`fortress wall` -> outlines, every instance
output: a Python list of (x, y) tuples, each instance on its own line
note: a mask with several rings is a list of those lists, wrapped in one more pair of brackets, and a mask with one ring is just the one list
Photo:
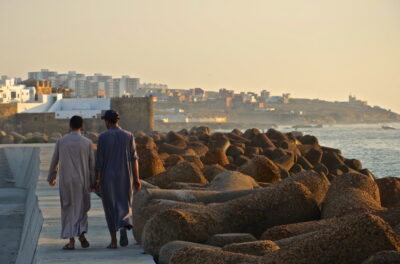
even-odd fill
[[(150, 131), (154, 129), (154, 116), (153, 103), (150, 98), (144, 98), (113, 98), (111, 101), (111, 108), (119, 112), (121, 117), (121, 126), (128, 131), (133, 131), (137, 130)], [(25, 134), (29, 132), (40, 132), (48, 135), (59, 132), (64, 134), (69, 131), (69, 119), (56, 119), (54, 113), (21, 113), (12, 115), (7, 118), (3, 119), (4, 123), (8, 123), (1, 128), (11, 131), (15, 131), (22, 134)], [(97, 117), (98, 118), (86, 119), (84, 121), (84, 130), (89, 131), (100, 132), (105, 130), (104, 121)]]
[(120, 116), (120, 120), (121, 126), (125, 129), (129, 131), (141, 130), (146, 131), (150, 131), (154, 130), (154, 109), (153, 102), (151, 98), (143, 97), (129, 97), (125, 98), (112, 98), (111, 103), (111, 108), (119, 112)]
[(6, 104), (1, 103), (0, 106), (0, 118), (6, 118), (10, 116), (15, 115), (17, 112), (17, 104), (15, 103), (4, 103)]

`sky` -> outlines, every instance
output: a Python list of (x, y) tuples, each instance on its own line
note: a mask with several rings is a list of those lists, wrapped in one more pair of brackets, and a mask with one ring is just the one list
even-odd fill
[(27, 77), (27, 72), (46, 68), (60, 72), (75, 70), (89, 75), (97, 72), (115, 76), (128, 75), (141, 78), (142, 82), (166, 83), (172, 88), (187, 88), (199, 87), (209, 90), (217, 90), (221, 88), (258, 92), (264, 89), (271, 91), (273, 95), (288, 93), (295, 97), (345, 101), (350, 93), (374, 105), (378, 105), (400, 113), (400, 0), (192, 0), (7, 0), (0, 0), (0, 75)]

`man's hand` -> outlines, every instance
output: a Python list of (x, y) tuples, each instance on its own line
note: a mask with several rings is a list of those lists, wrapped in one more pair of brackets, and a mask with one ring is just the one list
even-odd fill
[(53, 187), (56, 186), (56, 180), (52, 180), (54, 181), (49, 182), (49, 185)]
[(92, 187), (95, 192), (100, 193), (100, 187), (101, 185), (99, 180), (95, 182), (97, 183)]
[(139, 181), (138, 179), (134, 181), (134, 187), (136, 192), (139, 192), (141, 189), (141, 184), (140, 179)]

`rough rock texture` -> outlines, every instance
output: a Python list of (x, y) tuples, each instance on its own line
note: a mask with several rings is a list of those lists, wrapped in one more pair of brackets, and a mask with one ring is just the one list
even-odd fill
[(204, 174), (204, 175), (209, 182), (211, 182), (215, 177), (216, 176), (222, 172), (226, 171), (228, 170), (218, 164), (212, 164), (214, 165), (209, 165), (204, 167), (202, 170)]
[(262, 133), (257, 129), (255, 128), (250, 128), (252, 129), (248, 129), (244, 132), (243, 137), (248, 138), (246, 139), (250, 139), (255, 138), (253, 137)]
[(217, 250), (221, 250), (220, 248), (209, 245), (190, 242), (184, 241), (173, 241), (164, 245), (160, 250), (158, 261), (159, 264), (169, 264), (172, 256), (174, 253), (184, 248), (191, 247), (203, 248), (207, 248)]
[(187, 161), (193, 163), (198, 167), (201, 169), (205, 168), (204, 167), (204, 164), (203, 164), (198, 156), (192, 155), (186, 155), (182, 157)]
[(324, 176), (317, 173), (313, 171), (309, 170), (310, 171), (306, 171), (300, 172), (287, 179), (287, 181), (295, 181), (299, 182), (303, 184), (309, 189), (318, 205), (321, 205), (324, 200), (327, 193), (330, 187), (330, 183), (328, 179)]
[(360, 263), (374, 253), (384, 250), (400, 250), (399, 237), (397, 237), (391, 227), (379, 217), (368, 214), (364, 214), (353, 217), (349, 217), (346, 222), (339, 225), (333, 225), (332, 227), (316, 232), (311, 236), (306, 237), (300, 242), (265, 255), (260, 263), (289, 264), (316, 264), (323, 263), (340, 264), (344, 263), (351, 264), (356, 264)]
[(275, 148), (275, 146), (269, 138), (264, 134), (257, 134), (259, 135), (255, 135), (252, 139), (251, 144), (254, 146), (260, 147), (264, 149), (265, 148)]
[(381, 201), (382, 206), (387, 207), (391, 207), (400, 206), (400, 178), (392, 177), (384, 177), (386, 178), (382, 178), (376, 179), (376, 182), (379, 188)]
[(247, 162), (239, 168), (239, 172), (253, 177), (256, 181), (261, 182), (275, 183), (280, 181), (280, 170), (278, 166), (272, 161), (266, 157), (261, 155), (254, 156), (254, 158)]
[(227, 245), (225, 245), (221, 250), (226, 251), (238, 253), (251, 255), (258, 256), (263, 256), (266, 254), (280, 249), (280, 248), (275, 242), (268, 240), (262, 240), (260, 241), (238, 243), (235, 243)]
[(227, 171), (219, 174), (211, 181), (209, 186), (205, 189), (210, 190), (218, 190), (222, 191), (235, 190), (241, 190), (258, 188), (260, 187), (255, 180), (251, 177), (235, 171)]
[(186, 247), (174, 253), (171, 258), (170, 264), (212, 264), (254, 264), (258, 263), (259, 257), (248, 255), (223, 251), (219, 250), (211, 249), (196, 247)]
[(331, 186), (326, 196), (322, 209), (322, 218), (339, 217), (348, 214), (366, 212), (383, 209), (381, 208), (379, 190), (377, 185), (374, 180), (367, 176), (355, 173), (348, 173), (337, 177), (331, 182)]
[[(332, 225), (339, 225), (348, 218), (354, 217), (354, 215), (348, 215), (343, 217), (336, 217), (324, 219), (316, 221), (312, 221), (276, 226), (268, 229), (262, 234), (261, 239), (266, 240), (272, 240), (276, 241), (304, 234), (322, 230), (323, 229), (328, 228)], [(397, 230), (396, 226), (400, 224), (400, 207), (381, 210), (370, 212), (381, 218), (394, 228)]]
[(204, 176), (201, 170), (197, 166), (190, 162), (184, 161), (173, 167), (172, 167), (165, 172), (158, 174), (148, 179), (149, 182), (161, 188), (166, 188), (172, 182), (200, 183), (204, 183), (204, 184), (208, 183), (207, 179)]
[(300, 136), (299, 140), (302, 144), (309, 145), (319, 145), (318, 139), (314, 136), (310, 135), (305, 135), (301, 137)]
[(225, 153), (222, 149), (213, 149), (215, 150), (210, 150), (206, 153), (204, 157), (202, 157), (202, 162), (206, 165), (218, 164), (222, 166), (229, 164), (229, 161)]
[(249, 157), (242, 155), (240, 155), (236, 157), (234, 161), (234, 162), (237, 166), (241, 166), (250, 160), (250, 158), (247, 158)]
[(363, 264), (400, 264), (400, 252), (398, 252), (393, 250), (389, 250), (387, 251), (382, 251), (375, 254), (362, 263)]
[(170, 241), (177, 240), (205, 243), (211, 235), (225, 233), (251, 233), (257, 237), (265, 230), (269, 227), (281, 224), (287, 224), (318, 219), (320, 213), (316, 202), (308, 188), (302, 184), (294, 181), (285, 181), (263, 189), (262, 191), (224, 203), (217, 204), (213, 204), (206, 206), (187, 204), (187, 208), (166, 210), (147, 221), (142, 234), (142, 242), (145, 251), (153, 255), (157, 255), (161, 246)]
[(240, 147), (233, 145), (232, 145), (227, 149), (226, 154), (235, 158), (238, 156), (243, 155), (244, 155), (244, 149)]
[(228, 138), (222, 133), (221, 133), (218, 132), (211, 135), (209, 143), (209, 147), (211, 150), (215, 150), (218, 149), (225, 153), (229, 147), (230, 146), (230, 142)]
[(176, 154), (172, 154), (167, 158), (166, 158), (164, 163), (166, 167), (172, 167), (184, 161), (184, 158), (180, 155)]
[(164, 172), (165, 170), (163, 163), (157, 152), (157, 148), (154, 142), (153, 138), (145, 136), (146, 137), (139, 137), (135, 139), (136, 143), (137, 151), (140, 158), (138, 159), (139, 165), (139, 171), (141, 179), (147, 179), (151, 177), (160, 173)]
[(185, 208), (186, 204), (184, 203), (201, 203), (205, 204), (216, 203), (222, 203), (254, 193), (264, 191), (262, 189), (231, 191), (210, 191), (188, 190), (172, 190), (160, 189), (144, 189), (135, 194), (132, 205), (133, 233), (136, 241), (140, 243), (143, 229), (146, 222), (156, 214), (171, 208)]
[(219, 247), (222, 247), (226, 245), (234, 243), (251, 242), (256, 241), (256, 239), (252, 234), (246, 233), (229, 233), (225, 234), (216, 234), (212, 236), (207, 240), (206, 244)]
[(206, 154), (209, 149), (207, 146), (202, 143), (198, 141), (188, 142), (188, 148), (193, 149), (199, 157), (204, 156)]
[(186, 150), (186, 146), (180, 146), (167, 143), (163, 143), (159, 145), (158, 144), (159, 150), (160, 152), (164, 152), (170, 154), (183, 154)]

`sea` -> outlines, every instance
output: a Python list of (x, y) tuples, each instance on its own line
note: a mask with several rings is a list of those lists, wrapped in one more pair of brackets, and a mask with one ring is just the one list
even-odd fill
[[(340, 149), (344, 157), (357, 159), (361, 161), (364, 168), (368, 169), (377, 177), (386, 177), (391, 176), (396, 177), (400, 177), (400, 123), (386, 124), (385, 125), (396, 129), (384, 130), (381, 125), (377, 124), (338, 125), (326, 126), (319, 128), (313, 128), (297, 129), (304, 134), (314, 135), (318, 138), (320, 145)], [(281, 126), (276, 129), (283, 132), (289, 132), (295, 130), (289, 126)]]

